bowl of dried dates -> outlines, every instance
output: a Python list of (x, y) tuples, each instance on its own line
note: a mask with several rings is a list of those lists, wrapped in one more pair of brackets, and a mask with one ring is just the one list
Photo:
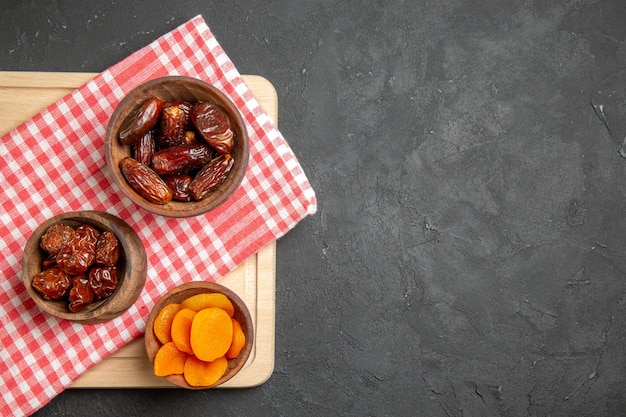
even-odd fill
[(233, 377), (243, 368), (251, 353), (254, 340), (253, 323), (248, 309), (244, 301), (232, 290), (217, 283), (196, 281), (183, 284), (171, 290), (158, 301), (149, 315), (144, 339), (148, 357), (153, 365), (153, 371), (155, 375), (166, 379), (177, 386), (189, 389), (205, 389), (219, 386)]
[(241, 184), (247, 168), (249, 156), (249, 141), (245, 123), (237, 107), (224, 93), (214, 86), (201, 80), (183, 76), (168, 76), (151, 80), (137, 87), (122, 99), (114, 111), (109, 121), (105, 139), (105, 156), (115, 182), (124, 194), (137, 205), (156, 214), (172, 217), (188, 217), (200, 215), (212, 210), (227, 200)]
[(42, 310), (57, 317), (86, 324), (99, 323), (110, 320), (122, 314), (136, 301), (145, 284), (147, 265), (145, 250), (140, 238), (129, 225), (114, 215), (99, 211), (80, 211), (59, 214), (39, 225), (29, 238), (23, 251), (21, 278), (29, 295)]

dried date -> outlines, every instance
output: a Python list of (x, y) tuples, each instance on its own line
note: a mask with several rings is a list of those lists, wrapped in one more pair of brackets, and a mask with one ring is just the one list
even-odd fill
[(119, 168), (129, 184), (136, 192), (151, 203), (162, 205), (172, 201), (172, 192), (158, 174), (149, 167), (130, 157), (125, 157), (119, 163)]
[(181, 173), (200, 168), (209, 162), (214, 156), (213, 149), (206, 145), (199, 144), (195, 145), (185, 145), (175, 146), (156, 152), (152, 159), (152, 168), (158, 175), (167, 175)]
[(150, 130), (141, 137), (137, 142), (132, 145), (133, 155), (135, 159), (139, 162), (149, 166), (151, 162), (153, 156), (156, 151), (156, 145), (153, 136), (153, 132)]
[(141, 137), (155, 126), (158, 121), (164, 106), (165, 102), (156, 97), (154, 97), (145, 101), (122, 122), (118, 136), (121, 143), (127, 145), (133, 144)]
[[(128, 184), (143, 198), (151, 203), (163, 205), (173, 200), (180, 201), (189, 201), (203, 199), (224, 181), (232, 167), (232, 156), (221, 159), (223, 166), (213, 168), (210, 174), (206, 171), (195, 181), (196, 198), (190, 190), (191, 180), (187, 177), (179, 177), (179, 175), (194, 176), (213, 160), (217, 156), (231, 154), (235, 143), (235, 136), (230, 118), (223, 108), (213, 102), (201, 101), (194, 102), (180, 101), (165, 103), (155, 97), (144, 102), (125, 123), (129, 125), (133, 124), (142, 125), (141, 121), (150, 120), (149, 124), (153, 127), (133, 145), (131, 156), (123, 159), (119, 163), (119, 167)], [(146, 109), (162, 106), (156, 121), (152, 124), (153, 120), (145, 115), (149, 113)]]
[(190, 113), (190, 119), (200, 135), (206, 142), (220, 154), (230, 153), (234, 146), (234, 133), (232, 129), (230, 120), (225, 111), (215, 104), (202, 101), (194, 103)]
[(234, 163), (234, 159), (231, 154), (224, 154), (214, 159), (202, 168), (194, 178), (189, 187), (190, 193), (195, 200), (202, 200), (205, 198), (221, 185), (227, 177)]
[(198, 140), (196, 135), (194, 131), (190, 130), (189, 130), (185, 132), (183, 139), (183, 144), (191, 145), (198, 144)]
[(163, 177), (163, 179), (168, 186), (172, 190), (173, 196), (173, 200), (187, 202), (193, 200), (189, 191), (189, 186), (193, 179), (190, 175), (182, 174), (172, 174)]
[(179, 103), (174, 103), (165, 107), (162, 111), (157, 139), (157, 144), (160, 149), (183, 144), (185, 132), (189, 122), (189, 113), (191, 108), (191, 104), (187, 102), (183, 102)]
[(35, 275), (31, 284), (34, 289), (46, 300), (61, 300), (67, 296), (72, 285), (72, 279), (57, 267), (51, 267)]

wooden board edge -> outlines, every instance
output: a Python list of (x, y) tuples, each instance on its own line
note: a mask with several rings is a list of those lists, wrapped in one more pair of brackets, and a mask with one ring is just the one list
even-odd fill
[[(3, 87), (16, 88), (52, 88), (75, 89), (86, 83), (98, 75), (98, 73), (82, 72), (41, 72), (19, 71), (1, 71), (2, 77), (2, 83)], [(34, 78), (37, 82), (33, 83)]]
[[(2, 86), (10, 88), (52, 88), (75, 89), (88, 82), (98, 75), (98, 73), (84, 72), (41, 72), (19, 71), (0, 71), (2, 78)], [(278, 109), (277, 91), (271, 82), (263, 76), (255, 75), (241, 75), (245, 82), (249, 83), (262, 84), (267, 93), (273, 96), (272, 102), (275, 104), (273, 108), (264, 108), (275, 121)], [(33, 83), (35, 77), (37, 82)]]
[[(253, 369), (249, 369), (247, 373), (234, 376), (219, 388), (249, 388), (261, 385), (269, 379), (273, 373), (275, 364), (275, 279), (265, 281), (257, 279), (257, 322), (257, 338), (262, 331), (263, 333), (262, 339), (267, 343), (256, 344), (256, 348)], [(275, 276), (276, 270), (276, 242), (274, 241), (263, 248), (258, 252), (257, 263), (257, 276)], [(259, 302), (264, 299), (266, 304), (272, 306), (271, 310)]]

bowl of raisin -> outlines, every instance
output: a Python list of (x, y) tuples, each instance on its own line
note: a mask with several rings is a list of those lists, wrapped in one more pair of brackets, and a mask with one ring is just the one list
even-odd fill
[(128, 224), (112, 214), (99, 211), (81, 211), (58, 214), (39, 225), (27, 241), (22, 258), (21, 278), (29, 295), (42, 310), (57, 317), (86, 324), (101, 323), (112, 319), (124, 313), (137, 299), (145, 284), (147, 264), (144, 246), (137, 234)]
[(113, 180), (123, 195), (140, 207), (156, 214), (171, 217), (190, 217), (204, 214), (216, 208), (230, 198), (240, 186), (247, 168), (249, 156), (249, 141), (246, 125), (238, 109), (228, 96), (216, 87), (202, 80), (183, 76), (168, 76), (150, 80), (129, 92), (116, 107), (108, 123), (105, 139), (105, 155)]

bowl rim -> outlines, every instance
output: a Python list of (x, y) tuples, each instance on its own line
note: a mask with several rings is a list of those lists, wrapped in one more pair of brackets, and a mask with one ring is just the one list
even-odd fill
[[(245, 120), (238, 108), (228, 95), (217, 87), (201, 79), (182, 75), (169, 75), (151, 79), (133, 88), (122, 98), (115, 108), (109, 119), (104, 139), (104, 150), (106, 162), (116, 187), (136, 205), (152, 213), (168, 217), (182, 218), (198, 216), (213, 210), (228, 200), (241, 185), (249, 164), (250, 154), (249, 137)], [(233, 125), (237, 126), (237, 140), (241, 142), (241, 149), (235, 164), (240, 169), (233, 169), (229, 175), (227, 184), (222, 185), (223, 196), (215, 198), (208, 197), (204, 200), (187, 202), (173, 201), (163, 205), (151, 203), (142, 197), (128, 186), (119, 168), (115, 155), (115, 149), (129, 149), (128, 145), (119, 144), (114, 130), (114, 126), (121, 123), (128, 113), (122, 110), (131, 110), (135, 108), (136, 95), (154, 96), (158, 94), (150, 94), (154, 88), (165, 83), (186, 84), (204, 90), (211, 96), (210, 100), (224, 109), (232, 119)]]
[[(22, 256), (22, 265), (20, 278), (30, 297), (41, 310), (58, 318), (84, 324), (93, 324), (105, 322), (121, 315), (135, 303), (144, 287), (147, 273), (147, 259), (143, 243), (132, 227), (118, 217), (106, 212), (95, 210), (86, 210), (61, 213), (51, 217), (39, 225), (31, 234), (24, 248)], [(124, 272), (114, 293), (106, 299), (93, 302), (80, 312), (60, 311), (52, 306), (61, 302), (45, 300), (31, 285), (35, 271), (40, 272), (42, 267), (29, 261), (34, 251), (41, 251), (39, 244), (41, 237), (53, 224), (63, 223), (89, 224), (102, 230), (110, 230), (116, 235), (123, 251), (123, 255), (125, 259)]]
[(201, 293), (221, 293), (227, 296), (235, 307), (235, 316), (241, 315), (250, 326), (242, 326), (246, 336), (246, 343), (237, 358), (229, 359), (228, 372), (224, 375), (213, 385), (197, 387), (189, 385), (185, 380), (183, 375), (171, 375), (163, 377), (171, 383), (175, 385), (186, 389), (197, 390), (209, 389), (218, 387), (236, 375), (248, 361), (251, 355), (255, 337), (254, 324), (248, 306), (236, 292), (229, 288), (216, 282), (200, 281), (192, 281), (176, 286), (161, 297), (150, 311), (146, 325), (144, 337), (144, 344), (149, 361), (153, 367), (155, 354), (162, 345), (152, 331), (155, 319), (159, 311), (168, 304), (175, 301), (181, 301), (193, 295)]

